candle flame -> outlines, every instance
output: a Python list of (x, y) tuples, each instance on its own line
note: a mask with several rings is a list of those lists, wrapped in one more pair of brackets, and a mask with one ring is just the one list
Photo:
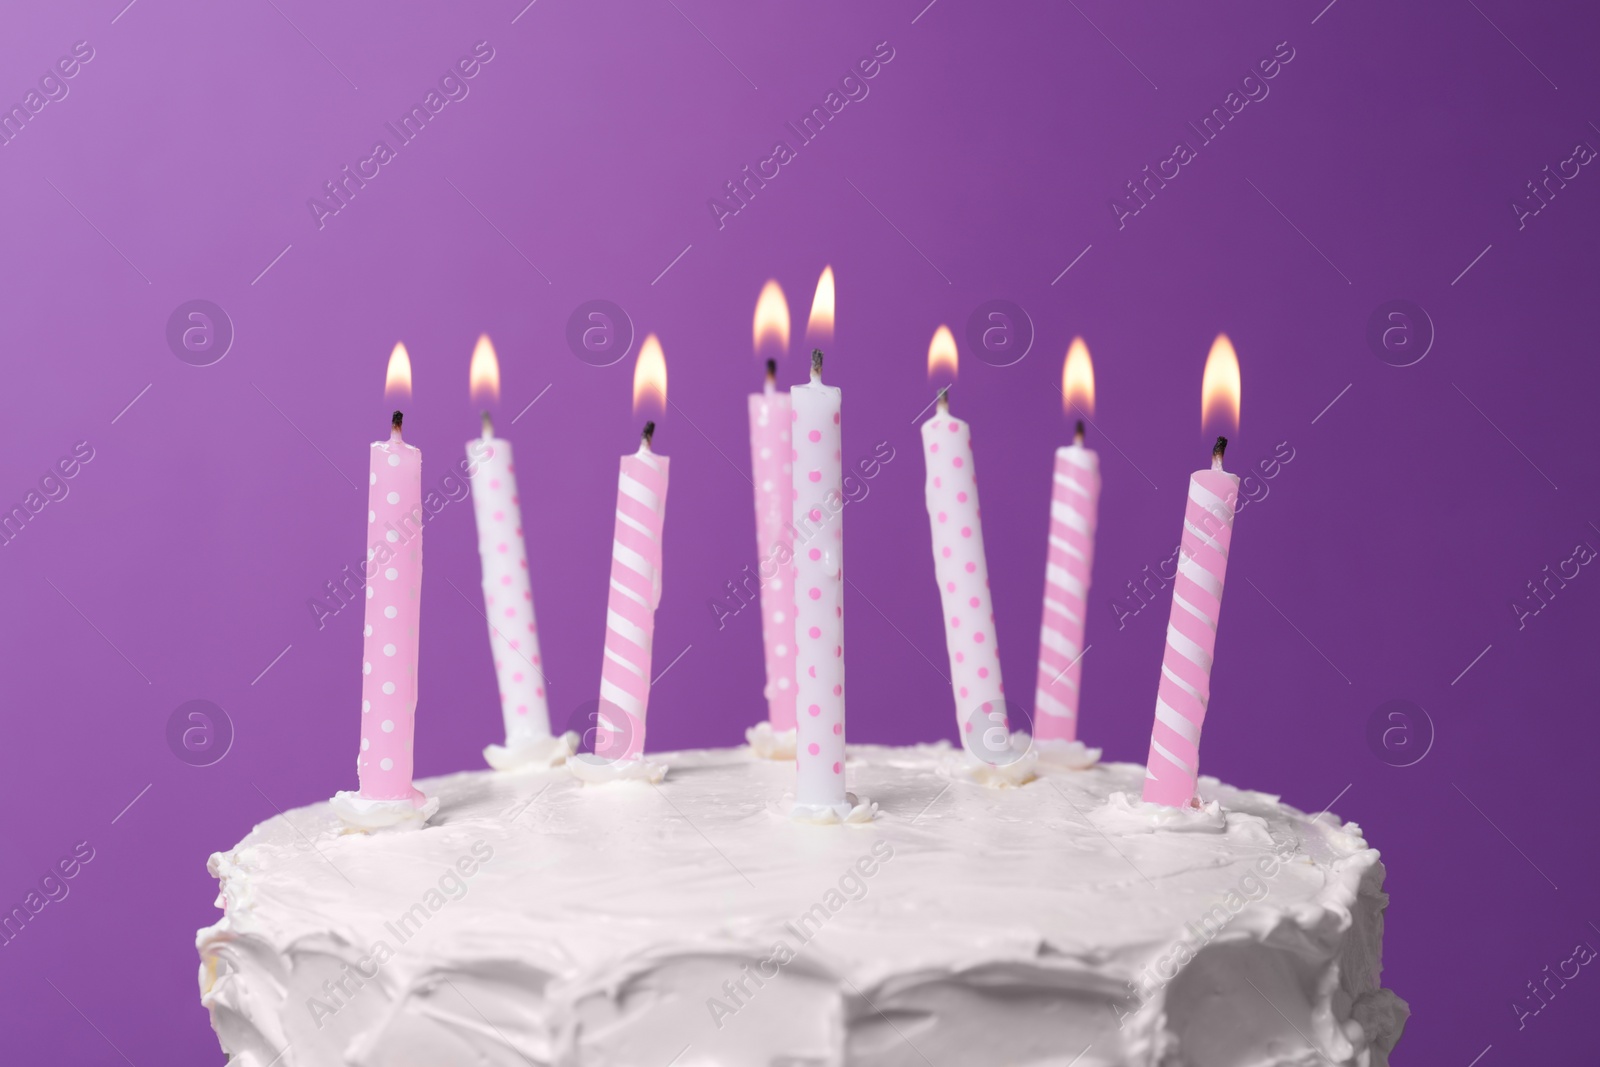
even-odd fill
[(662, 347), (656, 336), (652, 333), (646, 337), (637, 355), (633, 385), (633, 411), (637, 415), (647, 397), (655, 407), (664, 411), (667, 399), (667, 370)]
[(385, 390), (385, 398), (401, 398), (410, 399), (412, 394), (412, 370), (408, 353), (403, 343), (397, 342), (389, 358), (386, 375)]
[(1095, 386), (1092, 362), (1088, 348), (1081, 337), (1074, 337), (1064, 360), (1062, 376), (1063, 409), (1069, 412), (1075, 404), (1088, 416), (1093, 416), (1095, 401)]
[(807, 327), (806, 337), (814, 343), (829, 344), (833, 340), (835, 312), (835, 290), (834, 277), (831, 266), (825, 267), (818, 281)]
[(473, 351), (469, 371), (469, 391), (474, 402), (482, 405), (497, 404), (500, 398), (500, 375), (497, 357), (491, 341), (487, 334), (481, 334)]
[(776, 280), (768, 280), (760, 292), (755, 309), (753, 324), (753, 345), (756, 355), (782, 356), (787, 354), (790, 337), (790, 314), (783, 290)]
[(1228, 335), (1219, 333), (1209, 352), (1203, 373), (1202, 386), (1202, 429), (1214, 427), (1237, 433), (1239, 425), (1241, 402), (1241, 378), (1239, 362)]
[(958, 352), (955, 340), (948, 326), (941, 324), (936, 331), (930, 343), (927, 362), (928, 374), (930, 381), (939, 371), (947, 372), (953, 379), (958, 374)]

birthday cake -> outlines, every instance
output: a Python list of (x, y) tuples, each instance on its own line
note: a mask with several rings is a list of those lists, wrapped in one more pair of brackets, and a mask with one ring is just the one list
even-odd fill
[(1121, 763), (1041, 776), (1017, 788), (992, 788), (949, 773), (959, 753), (940, 746), (849, 748), (850, 783), (881, 806), (876, 819), (856, 825), (814, 825), (775, 814), (771, 801), (793, 785), (793, 767), (737, 749), (653, 754), (670, 769), (664, 781), (584, 786), (565, 770), (463, 773), (417, 783), (441, 805), (430, 825), (413, 833), (351, 834), (326, 802), (271, 818), (210, 862), (225, 917), (198, 933), (201, 996), (224, 1049), (236, 1067), (471, 1065), (1010, 1067), (1384, 1065), (1407, 1019), (1407, 1005), (1380, 983), (1384, 868), (1356, 826), (1202, 777), (1199, 808), (1156, 807), (1138, 802), (1145, 768)]

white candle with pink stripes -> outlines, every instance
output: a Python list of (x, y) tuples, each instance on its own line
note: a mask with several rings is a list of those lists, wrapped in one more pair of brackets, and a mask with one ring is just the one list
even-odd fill
[[(337, 793), (331, 804), (346, 824), (365, 830), (420, 827), (438, 808), (438, 798), (426, 798), (413, 784), (413, 741), (417, 698), (423, 520), (420, 450), (402, 440), (403, 413), (393, 412), (389, 437), (370, 445), (368, 539), (363, 643), (361, 732), (357, 766), (359, 791)], [(385, 394), (410, 396), (410, 360), (402, 344), (396, 346), (390, 358)]]
[[(646, 422), (637, 451), (621, 458), (611, 559), (603, 657), (593, 753), (579, 754), (567, 764), (584, 781), (599, 782), (630, 778), (659, 781), (666, 769), (643, 758), (651, 683), (655, 612), (662, 596), (662, 541), (669, 472), (668, 458), (653, 451), (654, 422)], [(666, 396), (666, 367), (660, 343), (653, 334), (646, 338), (636, 363), (634, 385), (635, 412), (647, 396), (664, 408)]]
[[(1085, 634), (1100, 489), (1098, 454), (1084, 445), (1084, 421), (1077, 422), (1072, 444), (1057, 449), (1053, 471), (1044, 597), (1032, 734), (1045, 762), (1077, 767), (1091, 765), (1098, 757), (1098, 751), (1085, 749), (1077, 740), (1083, 659), (1086, 653)], [(1093, 372), (1088, 349), (1081, 338), (1074, 338), (1064, 362), (1062, 392), (1064, 406), (1092, 413), (1094, 398)]]
[[(1143, 800), (1179, 808), (1196, 800), (1201, 732), (1211, 696), (1211, 675), (1240, 479), (1222, 468), (1227, 438), (1217, 437), (1210, 468), (1190, 475), (1177, 569), (1159, 683)], [(1233, 424), (1237, 425), (1240, 395), (1238, 362), (1226, 335), (1219, 335), (1208, 358), (1203, 381), (1202, 424), (1208, 422), (1215, 406), (1230, 406)]]
[[(763, 389), (747, 398), (756, 530), (757, 567), (765, 667), (766, 721), (746, 730), (746, 736), (757, 756), (783, 760), (793, 757), (796, 725), (794, 595), (790, 583), (789, 563), (793, 555), (793, 528), (790, 521), (792, 490), (791, 404), (787, 393), (776, 388), (776, 359), (767, 359)], [(753, 344), (758, 354), (767, 349), (781, 354), (788, 349), (789, 315), (786, 300), (776, 281), (767, 281), (758, 298), (753, 325)]]
[[(481, 437), (466, 446), (480, 559), (485, 615), (504, 728), (505, 743), (487, 745), (484, 759), (497, 770), (509, 771), (527, 767), (549, 767), (566, 759), (575, 747), (575, 734), (551, 737), (547, 688), (540, 648), (513, 451), (510, 441), (495, 436), (489, 412), (483, 411)], [(488, 335), (480, 335), (472, 356), (469, 371), (469, 390), (474, 400), (486, 406), (499, 402), (500, 376), (497, 358)]]

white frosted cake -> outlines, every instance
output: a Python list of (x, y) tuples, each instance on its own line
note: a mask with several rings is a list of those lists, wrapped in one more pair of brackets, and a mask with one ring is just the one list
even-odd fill
[(653, 754), (670, 768), (664, 782), (583, 786), (566, 771), (464, 773), (418, 783), (442, 808), (426, 829), (408, 833), (348, 834), (326, 803), (264, 821), (235, 848), (211, 857), (225, 917), (199, 934), (201, 1000), (236, 1067), (526, 1065), (633, 1067), (1105, 1067), (1113, 1064), (1212, 1067), (1384, 1066), (1408, 1015), (1404, 1002), (1379, 984), (1384, 868), (1356, 825), (1303, 814), (1271, 797), (1202, 779), (1203, 811), (1139, 805), (1143, 767), (1113, 763), (1001, 789), (948, 777), (949, 748), (851, 746), (847, 768), (852, 788), (881, 806), (876, 820), (858, 825), (810, 825), (773, 814), (772, 804), (793, 782), (792, 764), (755, 759), (748, 749)]

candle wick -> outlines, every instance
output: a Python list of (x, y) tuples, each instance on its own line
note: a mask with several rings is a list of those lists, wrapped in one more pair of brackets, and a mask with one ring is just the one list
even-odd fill
[(1223, 470), (1223, 458), (1228, 443), (1227, 438), (1223, 436), (1219, 436), (1214, 447), (1212, 454), (1212, 470)]
[(811, 377), (815, 380), (820, 380), (821, 372), (824, 356), (823, 352), (819, 349), (814, 349), (811, 358)]
[(493, 428), (491, 416), (487, 410), (482, 413), (482, 421), (483, 437), (487, 439), (493, 437)]
[(776, 375), (777, 363), (775, 359), (767, 359), (765, 363), (765, 380), (768, 385), (774, 384)]
[(393, 433), (398, 436), (401, 433), (403, 420), (403, 412), (399, 410), (395, 410), (392, 415), (391, 426)]
[(1085, 424), (1084, 420), (1080, 419), (1076, 421), (1074, 436), (1074, 444), (1081, 446), (1084, 442), (1085, 438)]
[(641, 446), (644, 450), (649, 451), (655, 430), (655, 425), (654, 421), (647, 421), (643, 428), (641, 436)]
[(938, 411), (943, 414), (948, 412), (948, 396), (949, 386), (940, 389), (937, 399)]

